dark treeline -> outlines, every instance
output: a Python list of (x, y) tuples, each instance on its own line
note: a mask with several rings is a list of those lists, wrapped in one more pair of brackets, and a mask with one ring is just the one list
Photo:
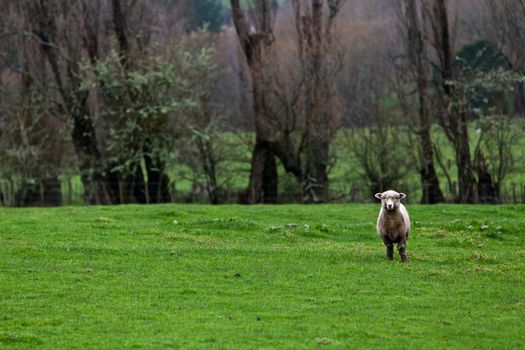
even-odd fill
[(357, 187), (370, 194), (411, 183), (408, 189), (420, 202), (502, 203), (504, 185), (523, 179), (525, 91), (525, 0), (286, 0), (223, 1), (147, 0), (0, 0), (0, 202), (6, 205), (58, 205), (71, 202), (71, 185), (80, 182), (84, 204), (163, 203), (205, 194), (210, 203), (238, 202), (248, 204), (284, 202), (321, 203), (337, 200), (352, 200)]

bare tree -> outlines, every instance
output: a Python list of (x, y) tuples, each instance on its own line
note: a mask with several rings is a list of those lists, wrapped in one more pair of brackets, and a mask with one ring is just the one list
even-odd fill
[[(40, 0), (36, 1), (19, 1), (19, 13), (24, 15), (27, 30), (39, 45), (42, 52), (46, 59), (56, 86), (59, 102), (59, 110), (71, 119), (71, 136), (79, 162), (79, 166), (86, 197), (89, 202), (109, 204), (113, 202), (107, 179), (104, 170), (104, 162), (97, 138), (91, 112), (88, 104), (89, 92), (81, 90), (82, 79), (80, 65), (82, 58), (83, 47), (79, 41), (72, 37), (74, 33), (83, 32), (80, 27), (79, 18), (88, 18), (82, 16), (82, 8), (75, 8), (75, 5), (50, 1)], [(92, 60), (96, 59), (95, 45), (90, 45), (88, 51)], [(60, 24), (71, 25), (67, 29)], [(59, 24), (59, 18), (64, 22)]]
[(6, 203), (19, 206), (30, 205), (60, 205), (62, 201), (60, 177), (66, 170), (62, 164), (69, 155), (64, 122), (53, 115), (53, 102), (49, 94), (49, 85), (46, 78), (46, 73), (41, 71), (45, 58), (40, 54), (38, 47), (21, 35), (9, 35), (9, 31), (19, 32), (23, 31), (23, 23), (16, 20), (16, 11), (13, 5), (7, 5), (5, 9), (12, 15), (3, 17), (2, 35), (7, 35), (6, 45), (2, 49), (0, 68), (0, 157), (2, 165), (1, 176), (8, 184), (4, 197)]
[(256, 140), (252, 155), (251, 169), (248, 193), (248, 203), (277, 203), (278, 180), (276, 160), (269, 143), (272, 138), (272, 134), (266, 113), (268, 101), (267, 93), (262, 83), (264, 78), (265, 68), (270, 62), (270, 52), (274, 41), (273, 26), (274, 13), (271, 0), (256, 0), (254, 4), (254, 20), (250, 23), (246, 14), (241, 7), (240, 0), (231, 0), (232, 16), (241, 48), (243, 52), (251, 74), (251, 87)]
[[(501, 52), (507, 57), (513, 69), (521, 74), (525, 74), (525, 0), (503, 0), (499, 1), (491, 0), (486, 0), (487, 8), (489, 14), (487, 20), (491, 25), (485, 25), (486, 35), (499, 44)], [(525, 115), (525, 83), (519, 82), (516, 84), (514, 106), (516, 111), (522, 115)]]
[(454, 49), (451, 38), (447, 0), (431, 0), (428, 9), (428, 17), (431, 30), (429, 35), (437, 57), (437, 62), (436, 66), (440, 76), (440, 84), (438, 88), (438, 120), (447, 137), (454, 147), (458, 172), (458, 196), (457, 201), (461, 203), (475, 203), (477, 199), (476, 179), (472, 162), (467, 117), (468, 112), (465, 97), (460, 91), (456, 91), (454, 83), (456, 76), (453, 65), (453, 57)]
[(419, 139), (419, 169), (423, 193), (421, 202), (429, 204), (444, 202), (444, 197), (440, 187), (439, 182), (434, 163), (434, 149), (431, 136), (431, 129), (432, 123), (430, 110), (429, 89), (429, 80), (427, 46), (425, 39), (426, 31), (424, 20), (425, 10), (421, 8), (415, 0), (404, 0), (404, 8), (402, 12), (402, 32), (408, 55), (408, 60), (409, 72), (413, 71), (413, 79), (417, 87), (418, 100), (419, 106), (419, 126), (416, 131)]
[(314, 0), (310, 1), (298, 0), (293, 0), (292, 3), (297, 34), (298, 52), (303, 78), (304, 100), (304, 149), (303, 182), (303, 201), (308, 202), (326, 202), (329, 198), (329, 184), (328, 177), (330, 150), (330, 145), (340, 124), (340, 115), (337, 110), (337, 94), (336, 87), (337, 75), (341, 72), (343, 59), (341, 52), (337, 50), (334, 39), (334, 31), (335, 21), (345, 1), (341, 0)]
[(490, 27), (486, 28), (487, 34), (496, 39), (505, 55), (508, 57), (514, 68), (523, 72), (525, 71), (525, 0), (485, 0), (489, 15)]
[(290, 9), (294, 19), (293, 27), (280, 22), (279, 37), (273, 38), (268, 49), (263, 71), (257, 70), (251, 74), (257, 77), (257, 91), (264, 91), (264, 109), (257, 112), (262, 115), (255, 119), (264, 125), (265, 145), (271, 153), (281, 161), (286, 172), (291, 173), (301, 186), (302, 201), (310, 203), (324, 202), (329, 199), (328, 173), (330, 166), (330, 145), (340, 124), (337, 85), (338, 77), (343, 65), (343, 55), (333, 40), (335, 20), (344, 1), (292, 1)]

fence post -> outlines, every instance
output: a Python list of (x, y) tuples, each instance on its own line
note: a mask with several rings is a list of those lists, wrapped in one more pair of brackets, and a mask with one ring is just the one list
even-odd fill
[(38, 185), (39, 187), (39, 193), (40, 201), (40, 205), (45, 206), (45, 195), (44, 186), (42, 181), (39, 181)]
[(16, 202), (15, 197), (15, 188), (14, 183), (12, 179), (10, 179), (9, 184), (9, 199), (10, 197), (9, 204), (10, 206), (14, 206)]
[(72, 204), (72, 181), (70, 177), (67, 180), (67, 203), (70, 207)]

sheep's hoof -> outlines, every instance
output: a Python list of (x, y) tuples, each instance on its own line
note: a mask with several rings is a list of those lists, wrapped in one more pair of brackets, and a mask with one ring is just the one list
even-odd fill
[(403, 245), (403, 247), (400, 247), (399, 250), (400, 256), (403, 263), (404, 263), (408, 262), (408, 258), (407, 256), (406, 249)]

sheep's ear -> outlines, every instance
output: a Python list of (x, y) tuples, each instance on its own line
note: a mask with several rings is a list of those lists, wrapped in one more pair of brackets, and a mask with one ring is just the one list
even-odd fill
[(376, 198), (381, 200), (382, 198), (382, 193), (376, 193), (375, 196)]
[(408, 196), (404, 193), (400, 193), (400, 199), (403, 199), (407, 197)]

